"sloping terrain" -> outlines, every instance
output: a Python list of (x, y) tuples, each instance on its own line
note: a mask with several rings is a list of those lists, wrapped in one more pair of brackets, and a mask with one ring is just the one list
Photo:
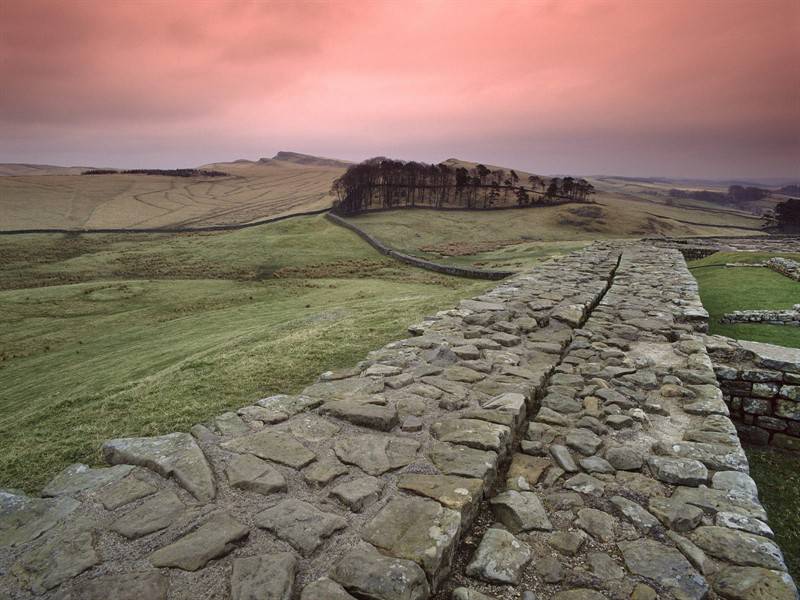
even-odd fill
[(330, 205), (332, 199), (329, 194), (333, 180), (343, 172), (346, 163), (291, 153), (279, 153), (275, 158), (258, 161), (240, 161), (203, 166), (230, 173), (230, 177), (178, 177), (122, 174), (102, 175), (22, 175), (0, 178), (0, 229), (71, 228), (75, 229), (189, 227), (246, 223), (266, 218), (319, 209)]

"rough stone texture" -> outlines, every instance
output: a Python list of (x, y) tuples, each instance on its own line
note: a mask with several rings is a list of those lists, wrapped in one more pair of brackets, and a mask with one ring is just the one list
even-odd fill
[(382, 480), (373, 477), (367, 476), (355, 479), (335, 486), (331, 491), (331, 495), (335, 497), (355, 512), (359, 512), (379, 499), (383, 484)]
[(221, 444), (222, 448), (230, 451), (244, 454), (248, 453), (263, 459), (269, 460), (298, 469), (310, 463), (316, 459), (316, 455), (291, 435), (287, 433), (265, 429), (265, 430), (240, 437)]
[(274, 554), (234, 559), (231, 580), (231, 600), (291, 600), (293, 594), (295, 574), (297, 567), (297, 558), (293, 553), (286, 552)]
[(432, 500), (412, 497), (398, 497), (389, 502), (362, 530), (361, 535), (364, 540), (394, 556), (415, 561), (423, 568), (433, 582), (438, 581), (448, 570), (455, 544), (458, 538), (461, 518), (458, 512), (442, 507), (439, 503)]
[(142, 438), (126, 438), (110, 440), (103, 444), (102, 450), (105, 460), (111, 464), (126, 464), (146, 467), (165, 477), (173, 476), (180, 485), (202, 502), (207, 502), (215, 498), (216, 488), (213, 474), (204, 454), (190, 434), (182, 433), (172, 433), (160, 437)]
[(211, 560), (228, 553), (232, 548), (232, 543), (248, 535), (249, 529), (225, 512), (219, 512), (212, 516), (196, 529), (190, 532), (173, 543), (159, 549), (150, 556), (150, 563), (156, 567), (173, 567), (189, 571), (194, 571), (203, 567)]
[(130, 539), (135, 539), (166, 528), (175, 522), (183, 512), (185, 507), (176, 494), (171, 491), (167, 490), (153, 496), (134, 509), (123, 515), (111, 524), (110, 529)]
[(347, 526), (347, 521), (338, 515), (322, 512), (313, 505), (297, 499), (286, 499), (277, 505), (258, 514), (255, 521), (257, 526), (271, 531), (277, 536), (290, 544), (305, 556), (315, 551), (322, 543), (323, 539), (328, 537), (335, 532)]
[(93, 469), (84, 464), (73, 464), (65, 469), (60, 473), (43, 488), (42, 497), (49, 497), (65, 495), (73, 495), (77, 493), (98, 488), (119, 480), (131, 473), (132, 467), (127, 465), (119, 465), (109, 468)]
[(533, 530), (548, 531), (552, 530), (552, 526), (545, 509), (536, 493), (530, 492), (520, 492), (509, 490), (491, 499), (490, 503), (496, 518), (500, 521), (513, 533)]
[(509, 532), (499, 529), (489, 529), (484, 535), (471, 561), (466, 568), (466, 574), (491, 583), (510, 584), (518, 585), (521, 575), (522, 568), (531, 559), (531, 551), (527, 544), (520, 541)]
[(129, 503), (157, 492), (158, 487), (134, 477), (128, 477), (108, 486), (97, 493), (97, 498), (107, 510), (114, 510)]
[(58, 595), (58, 600), (166, 600), (169, 588), (169, 577), (154, 569), (147, 571), (141, 571), (96, 577), (71, 586), (67, 589), (62, 588), (64, 594)]
[(281, 473), (267, 462), (249, 454), (234, 457), (226, 468), (226, 474), (229, 484), (233, 487), (266, 495), (287, 490), (287, 482)]
[(25, 552), (13, 566), (11, 570), (20, 585), (38, 595), (58, 586), (100, 562), (100, 558), (95, 549), (95, 534), (93, 530), (80, 527), (73, 529), (62, 530), (48, 537), (40, 544)]
[(366, 435), (361, 435), (338, 440), (333, 447), (338, 458), (345, 463), (358, 466), (365, 472), (371, 475), (380, 475), (388, 471), (402, 467), (412, 462), (416, 456), (420, 444), (412, 439)]
[(708, 336), (706, 340), (726, 405), (742, 436), (751, 443), (761, 445), (773, 445), (788, 450), (800, 451), (800, 395), (800, 349), (790, 348), (763, 343), (734, 340), (720, 336)]
[(705, 580), (684, 557), (681, 553), (676, 550), (652, 540), (640, 540), (633, 542), (619, 542), (619, 548), (622, 553), (627, 568), (634, 574), (656, 582), (680, 597), (695, 600), (702, 600), (707, 595), (708, 585)]
[(794, 600), (798, 598), (797, 590), (792, 579), (787, 573), (774, 571), (756, 567), (736, 567), (730, 566), (723, 569), (713, 577), (713, 588), (715, 592), (724, 598), (731, 600)]
[(340, 584), (349, 592), (369, 598), (375, 598), (383, 600), (426, 600), (431, 592), (424, 572), (414, 561), (383, 556), (374, 550), (355, 549), (343, 557), (331, 572), (331, 578)]

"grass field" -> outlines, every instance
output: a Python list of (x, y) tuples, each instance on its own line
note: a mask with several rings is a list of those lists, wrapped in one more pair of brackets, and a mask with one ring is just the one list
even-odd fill
[[(440, 262), (489, 268), (523, 268), (536, 261), (539, 255), (570, 249), (592, 240), (620, 237), (726, 235), (757, 235), (761, 220), (736, 212), (709, 213), (668, 206), (638, 198), (623, 198), (610, 193), (600, 193), (597, 198), (598, 205), (572, 204), (547, 207), (490, 211), (444, 211), (413, 209), (368, 213), (347, 218), (353, 223), (398, 250)], [(703, 223), (696, 226), (685, 221)]]
[(751, 475), (758, 485), (760, 498), (770, 518), (770, 523), (776, 534), (776, 540), (783, 552), (789, 571), (796, 581), (800, 580), (800, 521), (797, 516), (800, 512), (800, 474), (797, 468), (798, 460), (797, 455), (766, 448), (745, 448), (750, 463)]
[(724, 325), (718, 322), (724, 313), (747, 309), (787, 309), (800, 301), (800, 283), (765, 268), (741, 267), (725, 267), (724, 263), (741, 262), (760, 262), (772, 256), (782, 256), (800, 261), (800, 254), (773, 254), (732, 252), (714, 254), (701, 260), (692, 261), (688, 264), (692, 273), (699, 283), (701, 299), (710, 316), (710, 332), (734, 338), (770, 343), (792, 347), (800, 347), (800, 329), (793, 327), (762, 324), (736, 324)]
[(344, 166), (334, 166), (324, 161), (298, 162), (290, 158), (255, 162), (247, 161), (214, 164), (206, 166), (230, 173), (231, 177), (191, 178), (143, 175), (29, 175), (0, 177), (0, 229), (71, 228), (130, 228), (181, 227), (245, 223), (264, 218), (324, 208), (330, 205), (332, 199), (329, 193), (333, 180), (343, 172)]
[(56, 472), (73, 461), (97, 463), (100, 442), (115, 436), (153, 435), (182, 429), (273, 393), (298, 391), (326, 369), (352, 365), (369, 351), (404, 335), (407, 324), (491, 287), (491, 283), (441, 276), (404, 266), (379, 255), (355, 235), (319, 217), (307, 217), (227, 233), (166, 235), (12, 236), (0, 239), (0, 390), (0, 485), (35, 491)]

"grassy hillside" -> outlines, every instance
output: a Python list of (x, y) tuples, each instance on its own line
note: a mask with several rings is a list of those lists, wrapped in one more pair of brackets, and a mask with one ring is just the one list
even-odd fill
[(719, 320), (723, 314), (736, 310), (755, 309), (787, 309), (800, 301), (800, 284), (767, 268), (737, 267), (725, 267), (725, 263), (749, 263), (760, 262), (772, 256), (781, 256), (800, 261), (800, 254), (785, 253), (777, 254), (731, 252), (727, 253), (717, 253), (703, 259), (689, 262), (689, 266), (700, 287), (701, 299), (710, 316), (710, 332), (734, 338), (770, 343), (792, 347), (800, 347), (800, 329), (793, 327), (753, 323), (741, 324), (720, 324)]
[(706, 212), (668, 206), (638, 198), (621, 198), (610, 193), (601, 193), (596, 196), (597, 204), (572, 204), (557, 206), (491, 211), (440, 211), (421, 209), (408, 209), (369, 213), (348, 217), (350, 221), (396, 249), (442, 262), (462, 265), (466, 264), (495, 268), (522, 268), (536, 260), (538, 255), (572, 247), (583, 242), (614, 237), (728, 235), (759, 235), (759, 219), (733, 212)]
[(67, 228), (125, 228), (182, 227), (245, 223), (269, 217), (324, 208), (331, 204), (329, 193), (333, 180), (341, 174), (345, 167), (334, 163), (309, 161), (290, 155), (283, 158), (256, 162), (248, 161), (210, 165), (231, 174), (231, 177), (191, 178), (145, 175), (29, 175), (0, 178), (0, 229)]
[(442, 276), (410, 268), (378, 255), (357, 236), (318, 217), (297, 219), (235, 232), (198, 235), (14, 236), (0, 239), (0, 346), (0, 487), (15, 486), (34, 491), (69, 462), (99, 462), (97, 451), (102, 440), (115, 436), (152, 435), (178, 430), (273, 393), (298, 391), (326, 369), (351, 365), (385, 342), (405, 335), (405, 326), (432, 312), (455, 305), (462, 298), (485, 290), (492, 284)]

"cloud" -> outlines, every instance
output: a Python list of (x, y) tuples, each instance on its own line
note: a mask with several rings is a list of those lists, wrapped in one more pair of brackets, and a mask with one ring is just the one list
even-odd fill
[(36, 2), (3, 4), (0, 22), (0, 160), (41, 160), (73, 151), (88, 158), (101, 138), (105, 150), (97, 158), (127, 160), (207, 153), (209, 161), (231, 148), (277, 150), (277, 144), (352, 158), (402, 151), (409, 158), (439, 159), (465, 152), (488, 162), (514, 161), (513, 166), (591, 172), (701, 174), (727, 176), (745, 168), (749, 175), (796, 172), (800, 158), (800, 58), (796, 41), (800, 32), (800, 8), (794, 0), (632, 2), (584, 0), (549, 2), (219, 2)]

